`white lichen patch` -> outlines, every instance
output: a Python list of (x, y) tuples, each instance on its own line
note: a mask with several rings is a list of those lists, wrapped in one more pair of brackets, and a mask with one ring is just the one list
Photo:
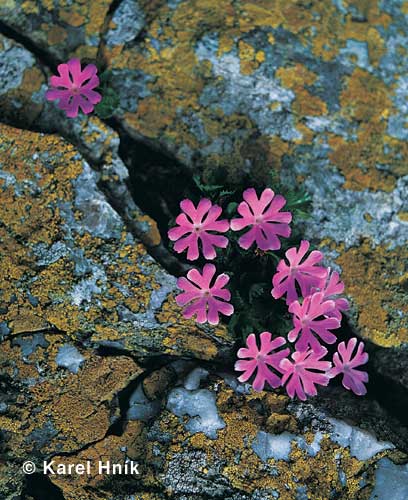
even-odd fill
[(129, 407), (127, 417), (130, 420), (136, 420), (147, 421), (154, 417), (159, 413), (161, 406), (160, 400), (150, 401), (146, 396), (143, 390), (142, 383), (140, 383), (132, 394), (129, 401)]
[(382, 458), (377, 465), (375, 487), (370, 497), (370, 500), (407, 500), (408, 496), (408, 464), (402, 465), (396, 465), (386, 458)]
[(297, 437), (293, 434), (286, 432), (276, 435), (270, 434), (260, 430), (252, 443), (252, 448), (253, 450), (263, 462), (267, 462), (269, 459), (282, 460), (288, 461), (290, 455), (292, 443)]
[[(218, 87), (211, 84), (205, 88), (199, 102), (206, 107), (221, 108), (227, 116), (236, 113), (246, 112), (263, 133), (270, 135), (278, 135), (285, 140), (296, 140), (302, 137), (301, 133), (293, 126), (293, 117), (290, 113), (290, 106), (295, 97), (294, 91), (283, 87), (278, 80), (267, 74), (261, 66), (250, 75), (243, 75), (241, 71), (241, 61), (236, 51), (229, 52), (220, 57), (217, 55), (218, 39), (206, 36), (197, 43), (196, 54), (199, 61), (207, 60), (211, 62), (213, 75), (222, 82)], [(274, 110), (270, 109), (273, 104)]]
[(145, 16), (143, 11), (137, 0), (125, 0), (119, 4), (119, 6), (115, 11), (112, 20), (113, 25), (107, 32), (105, 36), (105, 40), (108, 47), (112, 47), (117, 45), (121, 45), (136, 38), (144, 26), (145, 24)]
[[(208, 437), (212, 439), (217, 439), (217, 431), (225, 427), (225, 423), (218, 413), (216, 402), (216, 395), (208, 389), (196, 389), (197, 385), (204, 373), (196, 373), (188, 375), (184, 383), (185, 387), (175, 387), (169, 394), (167, 402), (167, 409), (180, 418), (184, 424), (186, 429), (193, 434), (202, 432)], [(184, 417), (186, 416), (191, 417), (186, 424)], [(192, 389), (185, 388), (186, 386), (194, 388)]]
[(312, 239), (321, 240), (327, 237), (338, 243), (344, 243), (346, 249), (359, 244), (362, 238), (369, 238), (376, 247), (384, 243), (389, 244), (390, 248), (406, 245), (408, 238), (408, 222), (399, 219), (398, 213), (406, 211), (408, 203), (406, 194), (408, 189), (408, 176), (399, 178), (395, 189), (390, 192), (381, 191), (373, 192), (368, 190), (360, 191), (354, 191), (343, 188), (344, 178), (331, 166), (327, 160), (322, 161), (316, 158), (312, 163), (299, 161), (290, 172), (288, 168), (282, 171), (282, 181), (288, 185), (293, 185), (297, 174), (305, 177), (304, 185), (312, 197), (312, 214), (310, 223), (306, 223), (305, 232), (306, 239)]
[(32, 67), (36, 64), (35, 58), (31, 53), (21, 46), (16, 45), (6, 38), (4, 37), (0, 37), (4, 46), (0, 53), (0, 95), (6, 94), (11, 90), (19, 88), (22, 83), (25, 70)]
[(56, 357), (56, 365), (67, 369), (71, 372), (77, 374), (81, 365), (85, 360), (76, 347), (68, 344), (64, 344), (64, 345), (60, 347)]
[(205, 380), (208, 377), (209, 373), (208, 371), (200, 367), (197, 368), (196, 368), (191, 372), (190, 372), (184, 381), (184, 388), (190, 391), (199, 389), (201, 381), (201, 380)]
[(331, 440), (339, 444), (343, 447), (350, 447), (350, 454), (360, 460), (368, 460), (378, 453), (387, 450), (394, 449), (395, 447), (392, 443), (383, 441), (378, 441), (374, 435), (365, 430), (350, 425), (343, 421), (333, 418), (328, 419), (334, 428), (330, 436)]
[(119, 239), (123, 228), (123, 224), (119, 216), (111, 206), (97, 187), (97, 174), (89, 167), (88, 163), (84, 161), (82, 174), (77, 177), (74, 182), (75, 192), (75, 207), (82, 212), (81, 229), (87, 231), (94, 236), (106, 239), (115, 238)]

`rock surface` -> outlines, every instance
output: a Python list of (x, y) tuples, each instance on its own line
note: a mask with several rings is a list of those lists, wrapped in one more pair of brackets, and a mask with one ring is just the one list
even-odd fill
[(176, 280), (156, 264), (139, 241), (127, 232), (123, 222), (97, 187), (98, 176), (90, 168), (88, 164), (73, 147), (57, 137), (38, 134), (0, 126), (2, 141), (0, 145), (1, 219), (2, 254), (4, 270), (0, 279), (3, 337), (39, 331), (56, 330), (91, 344), (125, 349), (140, 356), (171, 355), (213, 359), (233, 345), (224, 328), (211, 329), (197, 326), (194, 322), (184, 320), (174, 300)]
[[(408, 170), (406, 162), (408, 136), (404, 131), (408, 122), (407, 91), (407, 60), (404, 56), (408, 30), (406, 9), (400, 1), (324, 2), (195, 1), (161, 2), (159, 8), (156, 4), (124, 0), (112, 20), (105, 38), (104, 54), (114, 75), (114, 84), (122, 99), (118, 117), (130, 135), (161, 145), (193, 170), (201, 169), (205, 178), (227, 176), (232, 183), (247, 174), (253, 183), (265, 183), (271, 169), (278, 172), (283, 183), (290, 187), (302, 185), (312, 195), (312, 214), (304, 229), (305, 235), (327, 251), (327, 264), (342, 270), (347, 292), (353, 304), (351, 315), (354, 330), (381, 347), (398, 346), (408, 341), (408, 303), (406, 295), (408, 226)], [(132, 11), (139, 22), (132, 24), (120, 13)], [(130, 88), (137, 97), (129, 103)]]
[[(401, 0), (325, 0), (321, 1), (245, 0), (191, 0), (51, 1), (4, 0), (0, 6), (0, 199), (0, 498), (7, 500), (273, 500), (331, 500), (406, 500), (408, 435), (404, 425), (408, 402), (408, 312), (407, 281), (408, 273), (407, 64), (408, 10)], [(269, 181), (271, 170), (283, 185), (302, 187), (312, 196), (311, 216), (297, 228), (325, 252), (327, 264), (341, 271), (352, 306), (349, 315), (350, 332), (369, 340), (372, 384), (368, 397), (360, 400), (334, 386), (306, 404), (291, 402), (279, 392), (255, 394), (228, 373), (235, 347), (224, 327), (208, 328), (183, 319), (174, 301), (175, 279), (153, 257), (179, 274), (178, 263), (163, 245), (156, 222), (140, 210), (130, 192), (125, 157), (132, 176), (139, 166), (134, 150), (140, 144), (163, 153), (183, 167), (187, 183), (197, 173), (206, 181), (221, 179), (232, 185), (242, 180), (260, 187)], [(121, 101), (113, 119), (106, 123), (94, 115), (71, 120), (43, 97), (54, 66), (74, 55), (111, 71), (111, 82)], [(141, 465), (141, 477), (100, 475), (59, 477), (24, 476), (20, 465), (30, 459), (38, 466), (50, 456), (61, 463), (137, 460)], [(392, 417), (380, 404), (393, 411)]]
[[(157, 390), (157, 380), (169, 377), (169, 368), (145, 380), (136, 390), (150, 393), (151, 401), (155, 401), (162, 410), (152, 413), (149, 419), (132, 417), (120, 438), (112, 436), (83, 453), (74, 455), (74, 462), (95, 454), (113, 458), (120, 453), (140, 463), (141, 476), (116, 481), (117, 492), (123, 492), (130, 484), (137, 491), (136, 498), (157, 499), (200, 499), (257, 500), (330, 499), (375, 499), (376, 495), (371, 494), (376, 476), (386, 475), (387, 466), (392, 476), (406, 469), (397, 463), (404, 457), (391, 442), (380, 440), (371, 431), (363, 430), (342, 420), (331, 418), (307, 404), (289, 403), (288, 398), (282, 395), (266, 393), (256, 394), (230, 376), (194, 370), (190, 374), (187, 367), (174, 366), (179, 374), (179, 381), (167, 394)], [(91, 486), (99, 490), (106, 487), (106, 478), (95, 477), (74, 481), (63, 478), (51, 478), (61, 488), (66, 499), (75, 499)], [(96, 495), (89, 493), (83, 499), (97, 499)], [(380, 482), (374, 491), (383, 491), (384, 485)], [(150, 490), (157, 492), (152, 496), (142, 492)], [(398, 488), (404, 491), (404, 480)], [(379, 421), (386, 416), (376, 414)]]
[[(74, 30), (96, 30), (99, 34), (93, 42), (112, 75), (112, 84), (121, 99), (116, 118), (131, 136), (169, 152), (194, 172), (201, 171), (204, 177), (225, 176), (233, 183), (245, 175), (255, 184), (266, 182), (272, 169), (287, 186), (301, 186), (313, 196), (311, 218), (302, 227), (305, 235), (326, 252), (328, 265), (342, 270), (347, 292), (353, 306), (350, 315), (352, 326), (363, 337), (382, 347), (400, 346), (408, 341), (407, 263), (408, 221), (408, 170), (405, 160), (408, 136), (404, 132), (408, 117), (406, 84), (407, 62), (403, 55), (408, 27), (404, 6), (399, 1), (333, 2), (251, 2), (174, 1), (152, 2), (123, 0), (97, 29), (97, 18), (88, 26), (89, 3), (78, 6), (83, 23)], [(47, 70), (35, 64), (35, 57), (21, 46), (3, 38), (1, 56), (8, 77), (0, 83), (7, 118), (15, 120), (24, 108), (26, 117), (24, 127), (34, 122), (42, 130), (55, 131), (74, 142), (83, 154), (92, 161), (99, 161), (112, 147), (107, 144), (114, 133), (97, 119), (91, 118), (73, 123), (43, 99)], [(3, 22), (16, 29), (34, 19), (46, 24), (49, 15), (61, 15), (45, 4), (37, 8), (15, 1), (4, 3)], [(60, 62), (74, 51), (70, 36), (55, 46), (34, 30), (28, 37), (52, 56), (58, 46)], [(107, 14), (107, 6), (98, 5), (98, 15)], [(15, 65), (15, 52), (24, 63)]]
[(5, 37), (0, 34), (0, 94), (1, 120), (14, 123), (16, 125), (30, 127), (40, 114), (43, 108), (43, 101), (37, 102), (34, 96), (45, 82), (45, 75), (43, 70), (38, 64), (35, 56), (15, 41)]
[(92, 58), (96, 57), (105, 20), (111, 5), (111, 0), (88, 0), (77, 2), (68, 1), (54, 2), (47, 0), (36, 1), (32, 0), (3, 0), (0, 6), (0, 16), (1, 20), (20, 35), (25, 37), (37, 47), (48, 52), (57, 60), (64, 60), (69, 57)]

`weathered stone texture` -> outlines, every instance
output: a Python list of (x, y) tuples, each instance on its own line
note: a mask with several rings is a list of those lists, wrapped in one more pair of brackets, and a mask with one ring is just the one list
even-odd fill
[(122, 99), (117, 116), (130, 135), (160, 145), (196, 172), (201, 171), (205, 179), (226, 177), (232, 183), (247, 175), (253, 184), (265, 184), (271, 170), (280, 173), (281, 181), (289, 187), (302, 185), (313, 197), (312, 215), (303, 227), (305, 235), (328, 251), (327, 264), (341, 269), (353, 307), (351, 316), (354, 329), (364, 337), (381, 346), (399, 345), (408, 341), (408, 305), (406, 292), (408, 227), (408, 169), (406, 163), (408, 135), (404, 132), (408, 119), (406, 80), (408, 69), (405, 55), (408, 27), (405, 5), (399, 1), (288, 2), (284, 1), (189, 1), (149, 3), (123, 0), (121, 11), (132, 10), (139, 21), (133, 27), (118, 15), (113, 18), (105, 39), (104, 55), (114, 75), (114, 85)]
[[(74, 457), (74, 462), (96, 453), (110, 458), (124, 453), (133, 460), (140, 461), (142, 473), (140, 477), (111, 480), (110, 487), (115, 487), (123, 494), (127, 485), (134, 488), (140, 498), (155, 499), (183, 499), (262, 500), (308, 498), (315, 500), (342, 499), (376, 499), (371, 494), (377, 473), (375, 468), (386, 460), (391, 474), (404, 474), (404, 466), (398, 465), (405, 457), (393, 444), (377, 437), (372, 433), (342, 420), (330, 418), (322, 411), (318, 411), (308, 404), (289, 403), (288, 398), (282, 395), (266, 393), (256, 394), (249, 392), (249, 386), (239, 385), (233, 377), (217, 375), (197, 367), (191, 372), (184, 372), (178, 384), (165, 395), (158, 395), (161, 412), (151, 415), (147, 422), (143, 414), (129, 413), (132, 417), (120, 438), (111, 436), (109, 440), (110, 450), (102, 451), (108, 444), (107, 440)], [(81, 478), (75, 481), (54, 477), (53, 482), (63, 489), (65, 497), (70, 500), (82, 495), (92, 486), (101, 492), (108, 483), (105, 477)], [(162, 373), (141, 386), (144, 393), (149, 392)], [(97, 498), (92, 492), (85, 494), (84, 499), (93, 500)], [(402, 480), (395, 483), (395, 488), (406, 488)], [(157, 491), (152, 497), (142, 491)]]
[(111, 4), (111, 0), (89, 0), (78, 2), (63, 0), (55, 2), (51, 0), (6, 0), (1, 2), (0, 9), (0, 19), (20, 34), (26, 37), (36, 46), (49, 52), (57, 60), (64, 60), (71, 56), (76, 56), (82, 58), (96, 58), (101, 34)]
[(52, 329), (64, 332), (74, 339), (126, 349), (142, 356), (162, 354), (184, 355), (206, 359), (215, 358), (232, 345), (223, 326), (215, 329), (197, 326), (193, 321), (184, 320), (174, 300), (176, 280), (157, 265), (147, 253), (143, 245), (127, 233), (122, 221), (96, 186), (97, 176), (72, 146), (55, 136), (47, 136), (0, 126), (1, 202), (0, 206), (2, 249), (1, 297), (2, 317), (2, 330), (6, 336)]
[[(325, 252), (327, 264), (341, 271), (352, 306), (349, 315), (351, 331), (374, 343), (370, 366), (381, 388), (390, 387), (398, 401), (389, 405), (398, 416), (406, 410), (408, 321), (408, 167), (408, 82), (407, 78), (408, 8), (402, 0), (193, 0), (52, 1), (3, 0), (0, 6), (0, 19), (25, 46), (0, 34), (0, 122), (58, 134), (49, 136), (0, 124), (0, 499), (20, 500), (25, 482), (20, 463), (27, 458), (37, 461), (52, 454), (61, 462), (140, 460), (142, 478), (73, 477), (52, 479), (67, 500), (222, 500), (330, 500), (390, 500), (407, 498), (407, 434), (369, 397), (358, 403), (347, 394), (331, 388), (312, 404), (291, 403), (280, 392), (255, 394), (209, 364), (198, 368), (197, 360), (232, 360), (233, 342), (223, 326), (209, 329), (184, 320), (174, 301), (175, 281), (147, 252), (162, 246), (156, 223), (139, 210), (126, 187), (128, 173), (118, 153), (119, 135), (94, 115), (71, 120), (44, 98), (51, 66), (76, 56), (112, 70), (112, 84), (121, 101), (112, 122), (129, 136), (170, 155), (206, 181), (245, 182), (260, 187), (269, 183), (271, 171), (286, 187), (303, 187), (312, 197), (309, 220), (296, 223), (304, 236)], [(190, 359), (147, 371), (142, 362), (167, 361), (167, 356)]]
[(45, 81), (45, 75), (42, 69), (37, 63), (35, 56), (19, 44), (10, 39), (5, 37), (0, 34), (0, 116), (2, 121), (11, 122), (17, 125), (24, 125), (29, 128), (40, 114), (43, 108), (43, 102), (37, 102), (33, 95), (40, 90)]

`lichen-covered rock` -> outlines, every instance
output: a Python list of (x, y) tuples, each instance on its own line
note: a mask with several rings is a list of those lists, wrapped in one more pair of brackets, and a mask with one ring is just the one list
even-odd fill
[[(14, 464), (1, 462), (0, 465), (0, 490), (1, 498), (5, 500), (15, 500), (21, 498), (23, 490), (24, 482), (24, 474), (21, 468), (18, 464)], [(28, 497), (27, 500), (31, 500)]]
[[(133, 447), (132, 429), (136, 422), (145, 429), (139, 435), (139, 451), (128, 451), (128, 456), (141, 462), (142, 477), (129, 479), (134, 491), (152, 490), (158, 492), (157, 498), (193, 499), (268, 500), (279, 498), (283, 500), (310, 498), (315, 500), (342, 499), (375, 499), (373, 491), (384, 491), (384, 485), (376, 482), (376, 475), (383, 474), (387, 481), (406, 469), (401, 464), (407, 457), (397, 449), (398, 445), (375, 436), (372, 432), (340, 419), (332, 418), (308, 404), (289, 403), (288, 397), (277, 394), (252, 392), (229, 375), (217, 375), (196, 367), (188, 376), (182, 376), (180, 384), (170, 389), (164, 400), (160, 397), (162, 410), (157, 417), (150, 415), (150, 422), (140, 413), (138, 419), (129, 421), (129, 427), (118, 441)], [(53, 477), (54, 482), (64, 489), (70, 499), (83, 493), (84, 482), (75, 484)], [(395, 486), (406, 492), (404, 474)], [(83, 497), (92, 500), (93, 495)]]
[(399, 0), (293, 2), (246, 0), (154, 2), (123, 0), (120, 12), (131, 11), (138, 21), (132, 25), (117, 10), (105, 35), (104, 55), (113, 74), (113, 84), (122, 98), (117, 117), (128, 132), (136, 138), (160, 145), (205, 179), (227, 179), (233, 183), (246, 175), (254, 184), (267, 182), (272, 169), (288, 187), (302, 186), (312, 195), (312, 215), (304, 226), (304, 235), (327, 251), (327, 264), (342, 269), (347, 292), (352, 302), (352, 326), (357, 333), (383, 347), (396, 346), (408, 342), (408, 301), (406, 291), (408, 226), (407, 165), (407, 59), (404, 55), (408, 25), (405, 5)]
[(92, 165), (96, 165), (101, 173), (101, 182), (112, 203), (116, 202), (114, 207), (120, 214), (134, 235), (170, 266), (177, 268), (169, 253), (164, 249), (156, 223), (136, 205), (127, 187), (128, 171), (118, 154), (119, 142), (119, 135), (95, 115), (87, 116), (83, 115), (74, 120), (66, 116), (65, 112), (59, 109), (54, 102), (50, 102), (45, 99), (47, 84), (46, 79), (50, 72), (27, 49), (10, 39), (0, 35), (0, 100), (2, 121), (23, 128), (34, 128), (47, 133), (56, 133), (77, 147), (79, 151)]
[(5, 37), (0, 34), (0, 112), (1, 120), (29, 128), (40, 114), (43, 108), (43, 101), (38, 102), (32, 96), (40, 90), (45, 81), (45, 73), (39, 65), (34, 55), (22, 46), (10, 39)]
[(89, 469), (92, 474), (59, 476), (52, 477), (52, 482), (62, 490), (65, 500), (100, 500), (131, 500), (131, 496), (125, 492), (137, 488), (140, 480), (139, 476), (144, 473), (142, 468), (137, 467), (140, 474), (116, 475), (104, 473), (99, 474), (99, 462), (103, 466), (112, 468), (113, 463), (123, 465), (128, 461), (132, 461), (135, 465), (142, 461), (144, 452), (143, 448), (144, 440), (144, 424), (135, 421), (128, 424), (125, 432), (120, 436), (110, 435), (99, 442), (76, 454), (69, 456), (57, 455), (53, 457), (53, 467), (56, 468), (56, 464), (63, 464), (67, 467), (71, 464), (85, 464), (90, 463)]
[[(67, 500), (204, 500), (337, 499), (376, 500), (406, 500), (408, 434), (398, 421), (406, 415), (408, 343), (407, 254), (408, 231), (407, 106), (407, 7), (399, 0), (288, 1), (284, 0), (123, 0), (119, 2), (3, 0), (0, 15), (6, 36), (0, 35), (0, 121), (58, 135), (46, 135), (0, 126), (0, 499), (19, 500), (38, 496), (20, 468), (26, 458), (39, 465), (45, 456), (62, 463), (140, 461), (141, 477), (75, 476), (49, 478)], [(75, 56), (95, 60), (112, 71), (112, 83), (121, 100), (113, 123), (130, 144), (125, 134), (170, 154), (206, 181), (220, 179), (232, 185), (243, 178), (256, 186), (266, 184), (271, 170), (287, 187), (301, 186), (312, 196), (311, 217), (302, 224), (303, 235), (326, 252), (326, 264), (341, 270), (352, 306), (349, 315), (352, 330), (377, 345), (370, 348), (370, 397), (359, 400), (337, 387), (329, 387), (309, 403), (290, 402), (281, 392), (255, 394), (209, 362), (200, 367), (196, 360), (224, 360), (232, 355), (233, 344), (224, 327), (206, 328), (184, 320), (174, 302), (175, 280), (150, 255), (165, 259), (157, 224), (139, 210), (126, 185), (127, 172), (118, 153), (119, 135), (94, 115), (71, 120), (44, 98), (51, 66)], [(161, 364), (176, 356), (178, 360), (153, 370), (158, 355)], [(383, 411), (376, 400), (385, 403), (397, 419)], [(24, 46), (9, 38), (18, 32)]]
[[(170, 499), (185, 500), (213, 498), (223, 500), (287, 500), (312, 498), (316, 500), (340, 499), (385, 500), (380, 496), (394, 480), (393, 488), (401, 494), (407, 493), (406, 468), (407, 455), (399, 449), (401, 443), (384, 424), (388, 424), (387, 415), (374, 404), (367, 402), (367, 410), (371, 415), (362, 426), (344, 419), (344, 412), (334, 418), (309, 403), (297, 403), (278, 393), (253, 393), (249, 386), (239, 384), (234, 377), (177, 361), (152, 373), (138, 384), (131, 398), (125, 426), (122, 433), (112, 434), (76, 453), (52, 456), (56, 464), (79, 464), (91, 460), (91, 475), (50, 476), (51, 481), (62, 490), (65, 500), (129, 500), (127, 494), (148, 500)], [(129, 460), (139, 465), (140, 474), (123, 476), (99, 475), (97, 465), (99, 461), (124, 464)], [(351, 397), (343, 401), (343, 412), (352, 407), (358, 420), (362, 414)], [(179, 376), (178, 383), (173, 383), (176, 372)]]
[(58, 452), (71, 452), (103, 439), (109, 428), (120, 416), (120, 409), (116, 396), (143, 371), (129, 356), (102, 357), (80, 347), (76, 347), (70, 339), (63, 335), (37, 333), (22, 335), (3, 341), (0, 357), (1, 374), (4, 387), (0, 399), (4, 409), (0, 416), (0, 430), (6, 435), (5, 446), (9, 460), (22, 460), (31, 457), (43, 457)]
[[(147, 433), (152, 421), (160, 412), (165, 405), (165, 399), (168, 392), (175, 379), (176, 371), (172, 366), (166, 366), (149, 374), (139, 382), (129, 399), (129, 407), (126, 416), (124, 431), (112, 434), (84, 450), (66, 457), (58, 455), (54, 457), (55, 464), (79, 464), (91, 461), (91, 475), (72, 475), (52, 478), (53, 483), (62, 490), (65, 500), (95, 500), (100, 499), (103, 493), (106, 500), (131, 500), (124, 493), (137, 491), (137, 495), (146, 500), (152, 500), (166, 498), (159, 493), (155, 494), (144, 493), (143, 490), (153, 484), (155, 471), (146, 465), (146, 453)], [(138, 474), (115, 475), (109, 474), (99, 474), (99, 464), (100, 460), (104, 466), (108, 461), (112, 464), (123, 464), (131, 462), (137, 465)]]
[(0, 207), (2, 250), (2, 264), (0, 302), (2, 310), (2, 337), (52, 329), (64, 332), (75, 340), (129, 350), (140, 356), (168, 354), (209, 359), (224, 355), (233, 346), (224, 327), (216, 328), (198, 327), (194, 322), (183, 319), (180, 309), (175, 305), (176, 280), (156, 264), (142, 245), (127, 232), (121, 219), (97, 188), (97, 176), (74, 148), (56, 136), (47, 136), (1, 126), (0, 165)]
[[(122, 97), (121, 119), (131, 133), (157, 141), (190, 166), (201, 163), (204, 168), (225, 168), (232, 178), (249, 171), (253, 178), (271, 167), (280, 169), (284, 157), (294, 164), (305, 147), (317, 152), (343, 174), (346, 188), (385, 188), (390, 191), (405, 167), (402, 157), (406, 147), (404, 134), (396, 124), (404, 122), (403, 94), (406, 62), (401, 53), (406, 29), (406, 20), (401, 2), (333, 2), (237, 1), (165, 1), (156, 3), (132, 0), (124, 0), (114, 15), (105, 37), (105, 55), (115, 76), (117, 89)], [(138, 22), (132, 24), (121, 12), (132, 11)], [(385, 145), (376, 139), (384, 135)], [(135, 99), (129, 102), (130, 88)]]
[(66, 59), (70, 56), (76, 56), (82, 58), (95, 58), (97, 54), (99, 43), (105, 20), (112, 2), (108, 0), (88, 0), (79, 2), (63, 1), (54, 2), (47, 0), (38, 1), (30, 0), (6, 0), (1, 2), (0, 9), (0, 17), (5, 24), (26, 37), (37, 46), (49, 52), (55, 58), (61, 61)]

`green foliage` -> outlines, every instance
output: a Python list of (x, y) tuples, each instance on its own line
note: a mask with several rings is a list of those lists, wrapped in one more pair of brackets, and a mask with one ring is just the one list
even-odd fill
[(215, 199), (220, 198), (226, 196), (232, 195), (235, 191), (227, 190), (223, 185), (209, 184), (203, 184), (198, 174), (192, 178), (194, 182), (198, 188), (204, 195), (210, 197), (208, 198)]
[(100, 85), (97, 90), (101, 93), (102, 97), (101, 102), (96, 105), (95, 110), (96, 114), (102, 119), (107, 119), (112, 116), (119, 105), (120, 100), (118, 95), (112, 87), (111, 84), (111, 80), (112, 72), (108, 70), (101, 74), (100, 79)]

